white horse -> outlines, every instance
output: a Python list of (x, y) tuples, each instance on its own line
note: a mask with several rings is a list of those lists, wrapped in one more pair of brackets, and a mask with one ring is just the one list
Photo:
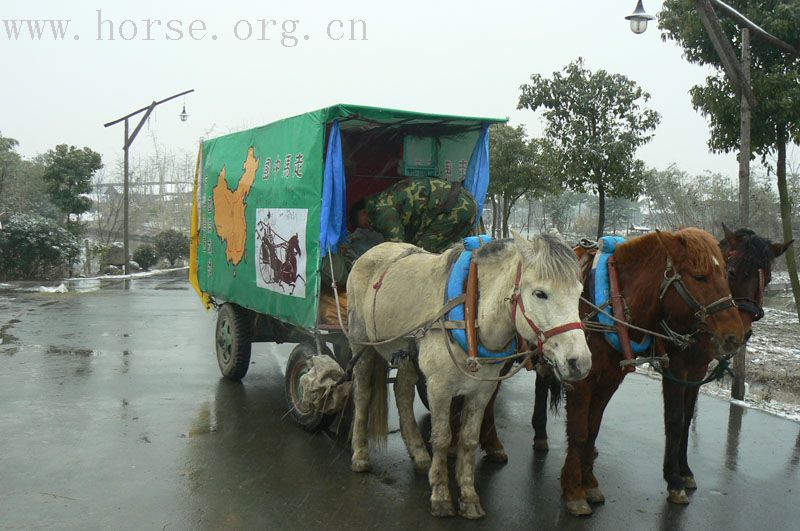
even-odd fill
[[(484, 410), (493, 393), (503, 363), (482, 365), (475, 380), (464, 375), (468, 355), (453, 342), (451, 350), (461, 368), (454, 366), (442, 328), (435, 326), (416, 339), (401, 339), (373, 347), (363, 345), (388, 340), (436, 319), (442, 310), (450, 267), (464, 249), (460, 244), (438, 256), (404, 243), (384, 243), (370, 250), (355, 262), (347, 283), (351, 348), (354, 356), (360, 356), (354, 368), (354, 410), (352, 469), (357, 472), (369, 471), (369, 439), (385, 445), (387, 430), (387, 361), (393, 361), (398, 367), (395, 391), (402, 436), (418, 473), (428, 472), (431, 489), (431, 513), (436, 516), (451, 516), (455, 513), (448, 485), (447, 455), (450, 442), (450, 404), (455, 395), (464, 398), (456, 468), (459, 496), (458, 514), (467, 518), (482, 518), (485, 514), (474, 486), (475, 453)], [(591, 355), (579, 324), (578, 303), (581, 290), (575, 253), (560, 239), (546, 234), (529, 241), (515, 234), (514, 239), (493, 241), (477, 250), (479, 297), (477, 324), (480, 343), (492, 351), (503, 351), (518, 333), (533, 345), (543, 345), (543, 355), (563, 380), (572, 381), (586, 377), (591, 367)], [(417, 374), (412, 360), (415, 356), (426, 381), (431, 414), (433, 458), (432, 462), (414, 417), (413, 404)]]

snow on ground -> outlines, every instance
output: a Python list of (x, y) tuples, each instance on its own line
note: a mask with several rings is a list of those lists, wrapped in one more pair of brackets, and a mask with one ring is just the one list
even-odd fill
[[(800, 422), (800, 340), (800, 326), (796, 313), (775, 308), (765, 307), (765, 317), (760, 321), (753, 324), (753, 334), (748, 343), (746, 359), (746, 387), (745, 400), (742, 402), (731, 399), (730, 394), (731, 379), (727, 377), (720, 381), (707, 384), (701, 387), (702, 393), (731, 401), (750, 408), (762, 410), (785, 418)], [(647, 367), (642, 367), (636, 371), (660, 380), (660, 375)], [(777, 306), (784, 306), (778, 302)]]

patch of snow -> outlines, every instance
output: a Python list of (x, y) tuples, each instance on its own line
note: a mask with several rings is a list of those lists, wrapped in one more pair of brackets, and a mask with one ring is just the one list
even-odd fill
[(108, 275), (92, 277), (77, 277), (65, 279), (69, 281), (92, 280), (105, 280), (128, 279), (134, 279), (148, 277), (177, 271), (188, 270), (189, 266), (184, 266), (182, 267), (138, 272), (125, 275)]
[(68, 293), (68, 288), (63, 282), (59, 286), (55, 287), (40, 286), (38, 291), (44, 293)]

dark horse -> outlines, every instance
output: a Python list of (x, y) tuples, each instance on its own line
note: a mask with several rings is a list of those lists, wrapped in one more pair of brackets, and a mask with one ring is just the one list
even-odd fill
[[(698, 359), (696, 348), (679, 349), (666, 342), (666, 353), (670, 358), (669, 369), (677, 380), (702, 379), (710, 360), (717, 356), (729, 358), (744, 341), (744, 329), (737, 311), (731, 303), (719, 303), (730, 297), (724, 258), (717, 243), (710, 234), (698, 229), (685, 229), (674, 233), (653, 233), (633, 239), (618, 247), (615, 254), (621, 289), (632, 324), (645, 329), (662, 332), (661, 321), (675, 333), (693, 336), (696, 345), (705, 344), (703, 359)], [(605, 500), (593, 473), (594, 447), (605, 407), (627, 373), (619, 367), (624, 356), (609, 345), (601, 333), (590, 332), (586, 338), (593, 355), (593, 367), (588, 377), (567, 391), (567, 420), (568, 452), (561, 476), (562, 490), (569, 512), (578, 515), (591, 514), (590, 502), (599, 503)], [(689, 423), (684, 423), (684, 386), (675, 384), (681, 393), (665, 393), (666, 410), (678, 412), (666, 416), (668, 430), (680, 434)], [(549, 384), (538, 380), (534, 422), (540, 449), (547, 437), (542, 433), (546, 419), (546, 395)], [(482, 443), (490, 457), (503, 456), (502, 447), (494, 430), (493, 415), (487, 407)], [(670, 490), (683, 491), (685, 482), (681, 474), (672, 471), (680, 452), (665, 453), (665, 474)], [(642, 341), (643, 334), (631, 329), (631, 340)], [(591, 313), (590, 307), (582, 303), (581, 310), (583, 317)], [(664, 281), (671, 277), (677, 277), (671, 284)]]
[[(260, 265), (263, 280), (267, 283), (285, 284), (291, 287), (290, 294), (293, 293), (298, 279), (305, 281), (304, 277), (297, 271), (297, 257), (302, 255), (297, 233), (285, 240), (273, 231), (270, 225), (259, 221), (259, 227), (261, 234)], [(283, 260), (279, 255), (278, 250), (283, 250)], [(275, 238), (283, 240), (279, 243), (275, 243)]]

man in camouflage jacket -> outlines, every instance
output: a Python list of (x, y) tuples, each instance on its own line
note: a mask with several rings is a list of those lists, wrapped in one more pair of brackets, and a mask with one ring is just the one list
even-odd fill
[(452, 183), (442, 179), (421, 177), (404, 179), (380, 193), (366, 198), (363, 203), (354, 205), (354, 209), (364, 209), (370, 228), (382, 234), (386, 241), (408, 242), (431, 252), (439, 253), (469, 234), (474, 225), (478, 215), (478, 207), (472, 195), (459, 183)]

